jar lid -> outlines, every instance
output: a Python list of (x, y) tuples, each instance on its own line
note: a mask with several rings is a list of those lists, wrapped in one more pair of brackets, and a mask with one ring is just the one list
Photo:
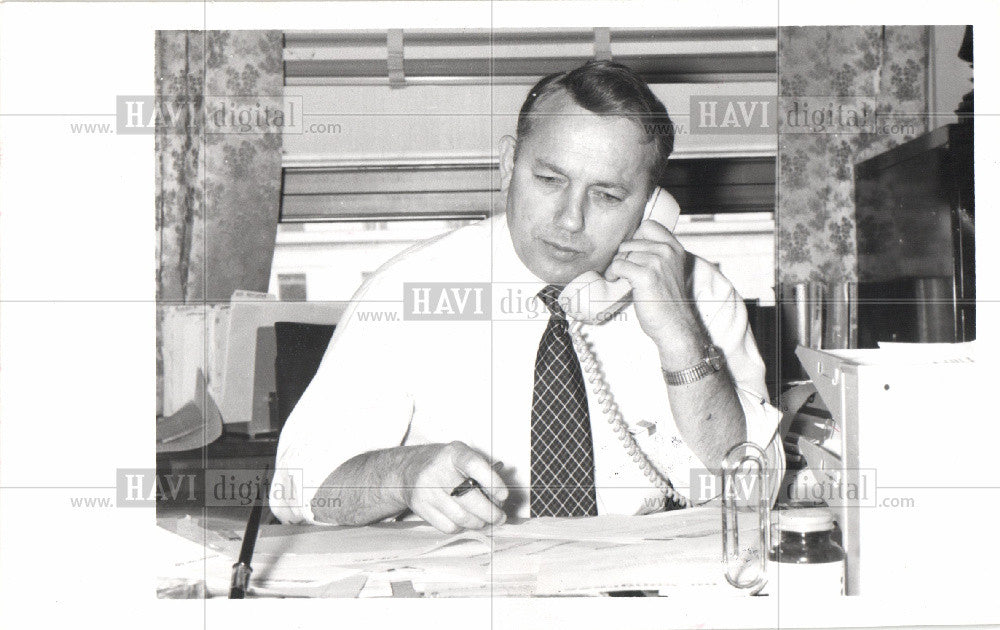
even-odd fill
[(799, 508), (780, 511), (776, 512), (777, 516), (777, 525), (779, 530), (803, 533), (831, 530), (834, 526), (834, 515), (826, 508)]

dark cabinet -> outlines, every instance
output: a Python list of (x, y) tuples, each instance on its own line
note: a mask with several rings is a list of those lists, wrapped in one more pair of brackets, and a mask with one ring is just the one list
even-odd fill
[(858, 348), (875, 348), (878, 341), (923, 342), (955, 342), (975, 339), (975, 261), (973, 137), (973, 124), (947, 125), (854, 166), (857, 215), (858, 275)]

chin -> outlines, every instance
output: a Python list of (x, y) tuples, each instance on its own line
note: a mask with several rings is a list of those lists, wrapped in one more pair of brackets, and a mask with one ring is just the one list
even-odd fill
[(549, 284), (566, 285), (587, 271), (599, 269), (597, 264), (588, 259), (584, 260), (562, 261), (552, 259), (542, 251), (532, 250), (531, 263), (526, 265), (533, 274), (543, 281)]
[(564, 286), (568, 284), (577, 277), (579, 274), (572, 275), (568, 274), (562, 274), (560, 275), (550, 276), (542, 279), (549, 284), (559, 285)]
[(570, 268), (551, 266), (546, 269), (547, 273), (538, 276), (545, 281), (551, 284), (565, 285), (589, 270), (585, 267), (577, 268), (576, 267)]

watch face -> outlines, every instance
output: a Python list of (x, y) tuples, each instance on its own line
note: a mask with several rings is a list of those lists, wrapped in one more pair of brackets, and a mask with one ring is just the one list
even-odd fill
[(716, 345), (710, 345), (707, 349), (707, 354), (706, 359), (709, 365), (716, 371), (721, 370), (724, 363), (724, 356)]

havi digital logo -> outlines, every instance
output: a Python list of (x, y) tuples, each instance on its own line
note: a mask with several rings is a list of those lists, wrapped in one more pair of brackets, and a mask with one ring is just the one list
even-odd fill
[(692, 134), (776, 134), (776, 101), (775, 97), (757, 96), (702, 96), (690, 96), (690, 128)]
[(404, 320), (428, 321), (459, 320), (477, 321), (490, 319), (490, 283), (404, 283)]

